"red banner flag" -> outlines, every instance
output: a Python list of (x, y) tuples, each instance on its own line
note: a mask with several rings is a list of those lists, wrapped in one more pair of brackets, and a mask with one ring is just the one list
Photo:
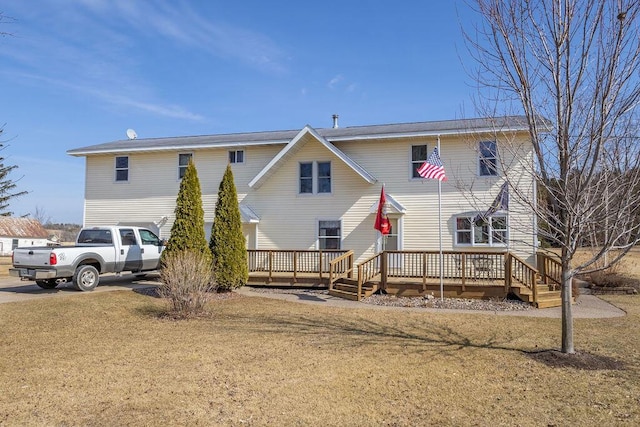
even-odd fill
[(386, 205), (386, 198), (384, 189), (384, 185), (381, 190), (381, 193), (374, 226), (374, 228), (380, 232), (381, 234), (386, 235), (390, 233), (391, 225), (387, 216)]

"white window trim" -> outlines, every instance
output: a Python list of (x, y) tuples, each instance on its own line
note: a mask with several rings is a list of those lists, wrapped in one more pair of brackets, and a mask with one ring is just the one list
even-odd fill
[[(232, 152), (236, 153), (235, 154), (236, 161), (232, 162), (228, 161), (232, 164), (236, 164), (241, 165), (239, 164), (244, 164), (246, 160), (246, 150), (244, 149), (236, 149), (234, 150), (228, 150), (228, 154)], [(237, 161), (237, 156), (238, 152), (242, 152), (243, 154), (242, 153), (243, 160), (240, 162)]]
[[(496, 140), (481, 140), (483, 141), (478, 141), (477, 146), (477, 163), (476, 161), (477, 169), (477, 176), (482, 177), (499, 177), (500, 175), (498, 165), (499, 167), (498, 160), (499, 158), (498, 145)], [(487, 142), (491, 142), (495, 144), (495, 157), (492, 159), (495, 159), (495, 172), (496, 173), (492, 174), (482, 175), (481, 160), (483, 159), (481, 150), (480, 145)]]
[(316, 238), (316, 250), (320, 250), (320, 233), (319, 235), (320, 227), (320, 221), (336, 221), (340, 223), (339, 245), (340, 251), (342, 249), (343, 235), (344, 237), (343, 228), (343, 219), (327, 218), (316, 218), (316, 230), (315, 234)]
[(429, 156), (429, 147), (427, 143), (423, 143), (425, 144), (412, 144), (410, 145), (409, 156), (409, 162), (410, 166), (409, 173), (409, 179), (412, 180), (423, 180), (423, 178), (419, 176), (414, 178), (413, 173), (414, 164), (413, 155), (413, 147), (416, 146), (425, 146), (426, 148), (426, 157), (425, 159), (420, 161), (421, 162), (419, 166), (420, 166), (426, 161)]
[[(332, 195), (334, 191), (334, 175), (333, 162), (330, 160), (315, 160), (313, 161), (302, 161), (298, 162), (297, 177), (296, 186), (297, 184), (297, 193), (299, 196), (306, 197), (315, 196)], [(330, 167), (330, 192), (318, 192), (319, 178), (318, 169), (319, 171), (318, 163), (329, 163)], [(311, 181), (312, 191), (309, 193), (302, 193), (300, 187), (300, 165), (312, 163), (312, 168)]]
[[(130, 179), (130, 156), (128, 155), (118, 155), (114, 157), (114, 183), (128, 183)], [(120, 170), (125, 170), (125, 168), (118, 168), (117, 165), (117, 159), (122, 157), (126, 157), (127, 159), (127, 179), (125, 180), (118, 180), (117, 177), (117, 172)]]
[[(394, 214), (390, 213), (387, 218), (397, 220), (397, 231), (393, 234), (397, 235), (397, 242), (399, 251), (403, 250), (403, 230), (404, 214)], [(376, 236), (375, 245), (375, 253), (382, 252), (383, 244), (383, 236), (380, 232), (376, 230), (375, 232)]]
[[(182, 167), (186, 167), (189, 165), (180, 165), (180, 156), (183, 155), (190, 155), (191, 157), (191, 161), (195, 161), (195, 157), (193, 152), (179, 152), (177, 158), (177, 177), (178, 183), (182, 179), (180, 176), (180, 171)], [(185, 168), (185, 173), (186, 171), (186, 169)]]
[[(489, 230), (489, 243), (475, 243), (475, 231), (473, 218), (482, 212), (478, 212), (474, 214), (463, 214), (454, 216), (454, 245), (458, 247), (494, 247), (503, 248), (507, 247), (510, 236), (508, 212), (498, 211), (491, 216), (504, 218), (506, 223), (505, 235), (505, 242), (501, 242), (493, 243), (493, 231), (492, 220), (490, 221)], [(457, 220), (460, 218), (469, 218), (471, 223), (471, 243), (458, 243), (458, 235)]]

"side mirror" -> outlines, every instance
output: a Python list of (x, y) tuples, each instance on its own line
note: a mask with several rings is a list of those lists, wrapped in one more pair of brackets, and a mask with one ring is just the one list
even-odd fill
[(168, 239), (160, 239), (159, 242), (159, 246), (161, 247), (166, 246), (168, 241), (166, 240)]

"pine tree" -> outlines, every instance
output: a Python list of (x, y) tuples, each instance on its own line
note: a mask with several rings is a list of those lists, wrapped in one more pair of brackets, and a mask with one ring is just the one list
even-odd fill
[[(17, 186), (15, 182), (8, 175), (19, 166), (14, 165), (6, 166), (4, 164), (5, 158), (0, 156), (0, 216), (10, 216), (14, 213), (8, 210), (10, 201), (17, 197), (27, 194), (27, 191), (20, 191), (16, 192), (15, 190)], [(0, 150), (1, 152), (6, 146), (0, 141)], [(0, 127), (0, 135), (4, 131)]]
[(203, 210), (201, 189), (195, 165), (191, 160), (181, 181), (179, 191), (176, 202), (175, 215), (175, 219), (171, 231), (170, 239), (163, 253), (163, 258), (170, 253), (175, 253), (188, 250), (210, 254), (205, 235), (204, 224), (204, 210)]
[(219, 289), (230, 290), (243, 286), (248, 281), (248, 270), (246, 244), (242, 229), (241, 218), (236, 190), (231, 166), (228, 165), (219, 187), (218, 198), (216, 203), (215, 214), (209, 245), (213, 255), (214, 269), (216, 273), (216, 281)]

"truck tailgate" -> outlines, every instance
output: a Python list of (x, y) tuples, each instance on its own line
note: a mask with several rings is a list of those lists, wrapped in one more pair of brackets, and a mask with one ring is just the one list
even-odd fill
[(16, 248), (13, 252), (13, 265), (16, 267), (42, 267), (50, 265), (50, 255), (53, 248), (45, 247), (33, 247), (29, 248)]

